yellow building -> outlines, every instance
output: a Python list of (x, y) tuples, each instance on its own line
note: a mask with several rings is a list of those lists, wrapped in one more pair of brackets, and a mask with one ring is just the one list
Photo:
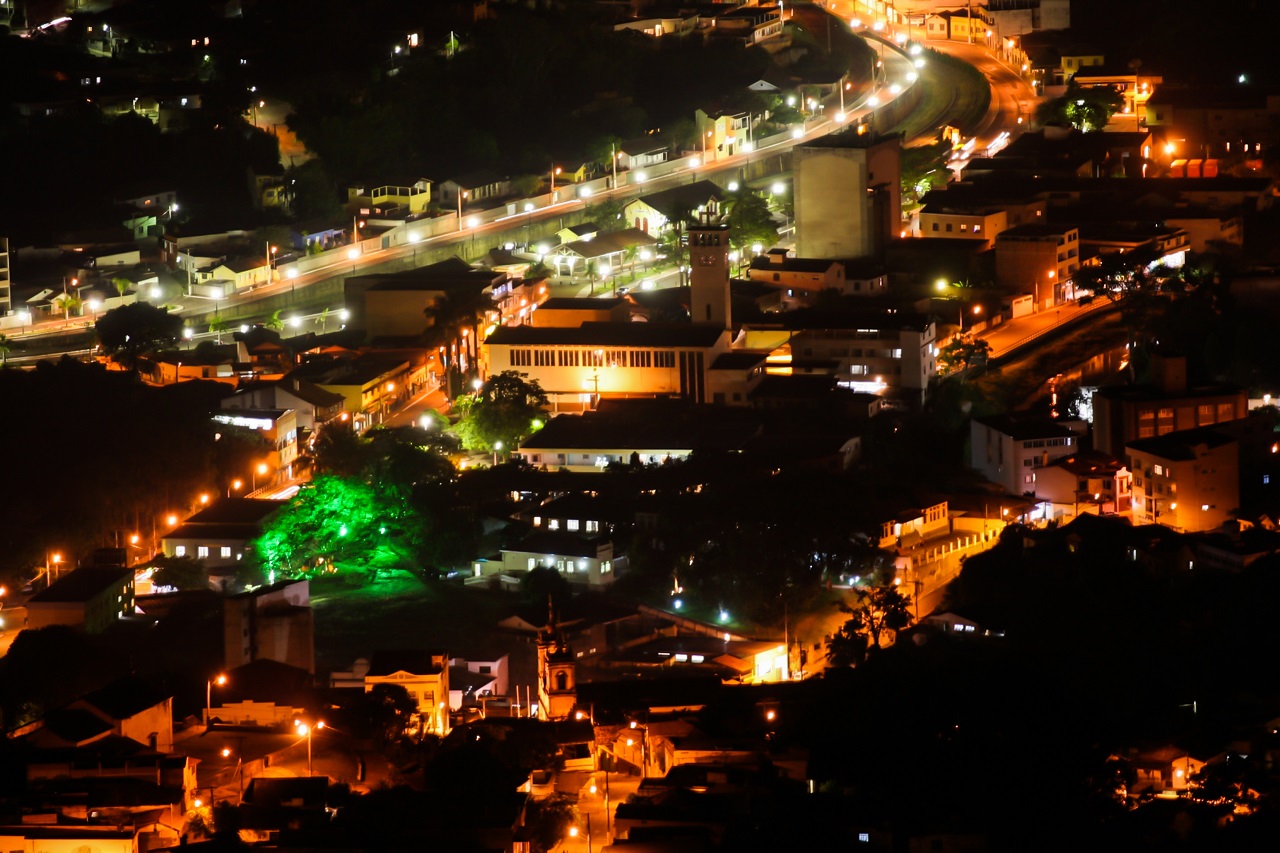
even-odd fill
[(1232, 437), (1209, 427), (1131, 441), (1125, 446), (1131, 467), (1134, 521), (1140, 523), (1158, 523), (1186, 532), (1215, 530), (1232, 517), (1232, 510), (1239, 506), (1239, 443)]
[(407, 650), (375, 653), (364, 676), (364, 690), (369, 693), (379, 684), (401, 685), (417, 704), (422, 727), (425, 732), (445, 736), (449, 731), (449, 703), (448, 655), (442, 651)]
[(401, 209), (411, 214), (421, 214), (426, 212), (432, 200), (432, 182), (428, 179), (420, 178), (412, 181), (390, 182), (377, 184), (369, 182), (347, 187), (348, 203), (349, 207), (362, 207), (381, 208), (385, 212)]

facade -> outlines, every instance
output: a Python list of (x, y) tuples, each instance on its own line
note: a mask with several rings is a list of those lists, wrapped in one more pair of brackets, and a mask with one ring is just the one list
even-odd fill
[(314, 370), (308, 366), (305, 370), (306, 378), (322, 389), (342, 397), (344, 410), (351, 414), (355, 426), (360, 432), (385, 421), (396, 401), (407, 392), (411, 371), (410, 361), (396, 356), (387, 357), (377, 353), (371, 353), (353, 360), (329, 365), (317, 364)]
[(504, 572), (525, 572), (541, 567), (556, 569), (570, 584), (585, 585), (589, 588), (604, 588), (612, 584), (618, 571), (625, 569), (626, 557), (615, 553), (614, 544), (608, 537), (589, 537), (573, 533), (546, 530), (534, 532), (502, 551)]
[(146, 745), (157, 752), (166, 753), (173, 751), (173, 718), (172, 697), (158, 690), (148, 682), (135, 677), (127, 677), (91, 693), (72, 703), (69, 707), (87, 711), (110, 725), (114, 734)]
[(367, 183), (347, 187), (348, 206), (380, 208), (385, 211), (402, 210), (412, 215), (425, 213), (432, 202), (432, 182), (428, 179), (420, 178), (411, 182), (403, 182), (399, 185), (390, 183), (377, 185)]
[(1075, 226), (1023, 225), (1005, 230), (997, 236), (995, 242), (997, 283), (1003, 287), (1018, 288), (1031, 293), (1037, 311), (1060, 304), (1072, 298), (1073, 276), (1079, 265), (1079, 231)]
[[(853, 282), (846, 280), (846, 268), (843, 261), (789, 257), (784, 249), (770, 251), (752, 259), (748, 273), (749, 279), (777, 288), (782, 292), (781, 304), (784, 310), (807, 305), (821, 292), (831, 290), (847, 295), (854, 291)], [(857, 287), (857, 295), (871, 295), (886, 288), (875, 286), (876, 280), (868, 289), (869, 293), (863, 294), (863, 287)], [(883, 280), (887, 286), (887, 276), (876, 276), (877, 280)]]
[(877, 256), (899, 231), (901, 219), (900, 156), (901, 141), (899, 137), (871, 138), (846, 134), (837, 134), (797, 146), (793, 152), (796, 255), (805, 258), (863, 258)]
[(918, 218), (919, 236), (948, 239), (981, 239), (986, 241), (988, 247), (994, 244), (995, 238), (1009, 227), (1009, 213), (1005, 208), (998, 206), (974, 206), (969, 208), (945, 206), (940, 198), (938, 203), (930, 203), (921, 208)]
[(7, 237), (0, 236), (0, 317), (7, 316), (12, 310), (11, 285), (9, 250), (9, 242)]
[(705, 213), (701, 221), (688, 227), (687, 232), (690, 267), (690, 313), (693, 324), (704, 324), (728, 331), (732, 329), (731, 314), (729, 250), (730, 246), (729, 226)]
[(233, 411), (259, 409), (291, 410), (295, 413), (297, 430), (313, 431), (320, 425), (343, 414), (345, 397), (325, 390), (298, 376), (288, 375), (279, 381), (243, 386), (232, 396), (221, 400), (220, 405), (224, 411)]
[(1101, 513), (1126, 511), (1130, 509), (1132, 494), (1132, 478), (1129, 470), (1122, 461), (1104, 454), (1090, 451), (1063, 457), (1036, 470), (1036, 497), (1052, 502), (1055, 514), (1066, 514), (1068, 506), (1072, 515), (1087, 512)]
[(1146, 105), (1155, 90), (1164, 81), (1161, 76), (1142, 72), (1141, 69), (1110, 67), (1104, 64), (1087, 66), (1078, 69), (1071, 79), (1083, 88), (1107, 88), (1116, 90), (1122, 95), (1122, 109), (1113, 114), (1105, 129), (1109, 131), (1137, 131), (1143, 129), (1147, 112)]
[(622, 22), (614, 25), (614, 31), (628, 30), (642, 33), (657, 38), (670, 35), (686, 35), (695, 31), (700, 23), (700, 16), (694, 13), (669, 16), (645, 18)]
[[(238, 408), (234, 410), (226, 410), (213, 416), (213, 420), (219, 423), (251, 429), (259, 433), (271, 448), (268, 454), (255, 473), (257, 483), (262, 485), (293, 477), (293, 467), (298, 455), (298, 432), (297, 413), (292, 409), (262, 409)], [(265, 463), (267, 470), (260, 469)]]
[(752, 46), (780, 36), (783, 30), (780, 6), (745, 5), (716, 16), (711, 20), (711, 35), (739, 39), (745, 46)]
[(26, 607), (28, 612), (27, 628), (36, 629), (53, 625), (64, 625), (81, 628), (88, 633), (101, 633), (117, 621), (134, 613), (134, 570), (117, 567), (83, 567), (68, 573), (28, 600)]
[(242, 666), (256, 660), (269, 659), (311, 672), (315, 671), (313, 621), (309, 598), (309, 583), (305, 580), (281, 582), (224, 599), (224, 667), (231, 668)]
[(702, 403), (706, 396), (706, 371), (717, 355), (728, 350), (728, 332), (716, 326), (648, 323), (587, 323), (574, 328), (541, 328), (528, 325), (498, 328), (484, 341), (488, 364), (492, 374), (514, 369), (538, 381), (556, 408), (589, 408), (602, 397), (644, 397), (679, 395)]
[(208, 574), (211, 587), (224, 590), (231, 585), (251, 542), (261, 534), (264, 522), (286, 502), (282, 501), (233, 497), (220, 499), (186, 519), (183, 523), (163, 536), (160, 545), (166, 557), (192, 557), (202, 562)]
[(510, 177), (483, 170), (452, 177), (440, 183), (437, 188), (436, 199), (441, 205), (457, 205), (460, 201), (464, 208), (468, 203), (501, 198), (512, 194), (513, 188)]
[(1145, 122), (1148, 127), (1163, 129), (1177, 156), (1230, 157), (1243, 155), (1247, 159), (1260, 159), (1263, 143), (1272, 137), (1277, 116), (1280, 116), (1280, 95), (1237, 85), (1232, 86), (1183, 88), (1160, 86), (1152, 93), (1145, 105)]
[(695, 114), (695, 126), (699, 135), (699, 141), (695, 147), (704, 162), (711, 163), (751, 149), (752, 115), (746, 111), (707, 112), (699, 108)]
[(1188, 386), (1185, 357), (1154, 354), (1150, 360), (1154, 384), (1102, 387), (1093, 396), (1095, 449), (1113, 455), (1123, 454), (1127, 445), (1134, 440), (1158, 437), (1179, 431), (1225, 423), (1243, 418), (1248, 414), (1246, 392), (1239, 387), (1226, 385)]
[(1130, 441), (1125, 448), (1133, 473), (1133, 509), (1136, 522), (1162, 524), (1181, 531), (1196, 532), (1216, 529), (1232, 517), (1232, 511), (1240, 506), (1238, 440), (1210, 427), (1169, 433), (1161, 436)]
[(444, 651), (407, 650), (378, 652), (373, 655), (363, 680), (365, 692), (371, 692), (378, 684), (390, 684), (404, 687), (417, 704), (420, 723), (424, 731), (444, 737), (449, 733), (449, 657)]
[(1076, 453), (1079, 449), (1079, 440), (1075, 432), (1049, 417), (1023, 417), (1015, 415), (1000, 415), (972, 420), (970, 434), (970, 465), (989, 480), (1002, 486), (1006, 494), (1015, 495), (1033, 493), (1038, 496), (1038, 474), (1040, 469), (1059, 459)]
[(553, 613), (548, 625), (539, 632), (537, 639), (538, 688), (538, 702), (537, 715), (539, 720), (567, 720), (577, 703), (576, 666), (573, 653), (555, 622)]
[(623, 219), (633, 227), (655, 238), (661, 236), (668, 228), (675, 227), (687, 219), (699, 217), (703, 213), (717, 214), (719, 210), (719, 205), (726, 197), (725, 191), (712, 181), (700, 180), (693, 183), (677, 186), (628, 201), (623, 208)]

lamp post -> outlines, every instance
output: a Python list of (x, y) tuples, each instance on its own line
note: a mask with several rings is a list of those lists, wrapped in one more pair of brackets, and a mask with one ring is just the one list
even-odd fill
[(460, 190), (457, 195), (456, 199), (457, 203), (457, 209), (458, 229), (460, 232), (463, 228), (462, 210), (464, 201), (469, 195), (469, 191), (465, 190)]
[(214, 684), (221, 686), (227, 684), (227, 675), (220, 673), (213, 679), (207, 680), (206, 685), (205, 726), (208, 727), (211, 714), (211, 689)]
[(555, 202), (555, 181), (556, 175), (560, 174), (562, 170), (561, 167), (556, 166), (551, 169), (550, 174), (550, 193), (552, 201)]
[(313, 726), (299, 720), (295, 720), (295, 730), (301, 736), (307, 737), (307, 775), (309, 779), (313, 775), (312, 748), (312, 738), (314, 731), (324, 728), (325, 724), (324, 721), (318, 721)]
[(356, 263), (360, 254), (358, 248), (353, 247), (348, 250), (347, 255), (352, 262), (353, 266), (352, 271), (353, 276), (356, 272)]
[(255, 466), (251, 473), (251, 482), (252, 486), (251, 491), (257, 492), (256, 482), (257, 476), (264, 476), (268, 473), (269, 469), (268, 465), (264, 462), (260, 462)]
[(499, 464), (499, 456), (504, 446), (503, 441), (496, 441), (493, 446), (493, 463), (495, 467)]

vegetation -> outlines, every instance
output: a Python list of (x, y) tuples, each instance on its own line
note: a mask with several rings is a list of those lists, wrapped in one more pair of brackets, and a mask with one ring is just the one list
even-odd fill
[(132, 373), (136, 373), (147, 355), (173, 346), (181, 335), (183, 323), (179, 316), (145, 302), (135, 302), (107, 311), (97, 321), (95, 327), (101, 347), (117, 363)]
[(1072, 80), (1062, 96), (1042, 103), (1036, 108), (1036, 122), (1040, 125), (1068, 125), (1084, 132), (1101, 131), (1123, 104), (1123, 96), (1109, 87), (1081, 87)]
[(884, 640), (894, 641), (898, 632), (910, 626), (913, 621), (910, 598), (891, 583), (877, 586), (863, 586), (856, 589), (857, 603), (853, 606), (840, 602), (837, 608), (850, 617), (827, 642), (827, 659), (832, 666), (849, 666), (862, 662), (868, 655), (881, 649)]
[(527, 374), (509, 370), (490, 377), (476, 394), (462, 396), (455, 401), (455, 410), (459, 412), (460, 419), (453, 429), (467, 449), (493, 452), (502, 450), (511, 451), (517, 448), (521, 440), (536, 431), (548, 416), (548, 399), (536, 380), (527, 380)]

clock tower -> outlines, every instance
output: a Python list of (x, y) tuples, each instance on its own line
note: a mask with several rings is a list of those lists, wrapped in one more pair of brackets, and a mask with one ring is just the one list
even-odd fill
[(722, 223), (720, 217), (704, 213), (701, 221), (688, 227), (687, 234), (691, 269), (690, 278), (691, 291), (690, 302), (692, 322), (696, 324), (713, 324), (727, 330), (731, 329), (729, 243), (729, 226)]

